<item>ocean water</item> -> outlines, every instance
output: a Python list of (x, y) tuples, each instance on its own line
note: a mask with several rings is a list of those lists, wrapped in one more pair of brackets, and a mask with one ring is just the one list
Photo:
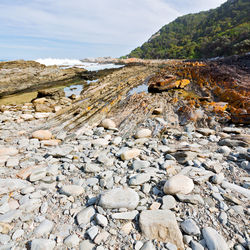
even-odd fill
[(50, 66), (55, 65), (60, 66), (63, 68), (75, 67), (84, 68), (89, 71), (95, 71), (105, 69), (118, 68), (123, 67), (123, 65), (107, 64), (103, 64), (93, 63), (83, 62), (79, 60), (75, 59), (69, 59), (65, 58), (65, 59), (46, 58), (44, 59), (39, 59), (35, 60), (35, 61), (45, 65), (48, 66)]

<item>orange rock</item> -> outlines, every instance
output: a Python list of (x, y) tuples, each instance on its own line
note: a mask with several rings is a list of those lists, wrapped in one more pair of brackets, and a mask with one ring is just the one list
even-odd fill
[(28, 178), (34, 169), (39, 168), (42, 166), (31, 166), (20, 170), (16, 175), (18, 178), (24, 179), (24, 180)]
[(60, 144), (61, 142), (61, 140), (56, 139), (52, 139), (50, 140), (42, 140), (41, 143), (45, 146), (56, 146)]
[(32, 137), (40, 140), (50, 140), (52, 137), (52, 133), (48, 130), (38, 130), (32, 133)]
[(161, 204), (162, 203), (154, 202), (153, 202), (150, 207), (149, 209), (152, 210), (158, 210), (160, 208)]

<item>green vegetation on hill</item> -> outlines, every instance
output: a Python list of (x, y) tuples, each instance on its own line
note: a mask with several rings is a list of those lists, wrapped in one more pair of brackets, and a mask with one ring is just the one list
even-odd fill
[(226, 56), (245, 53), (250, 51), (250, 0), (229, 0), (225, 3), (215, 9), (195, 14), (189, 14), (178, 18), (174, 21), (164, 26), (145, 43), (131, 52), (127, 57), (132, 57), (149, 59), (184, 58), (194, 59), (197, 58), (208, 58), (220, 56)]

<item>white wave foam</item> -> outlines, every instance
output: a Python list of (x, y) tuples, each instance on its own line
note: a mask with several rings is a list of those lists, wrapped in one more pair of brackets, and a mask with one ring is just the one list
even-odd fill
[(92, 63), (84, 62), (81, 61), (76, 59), (58, 59), (50, 58), (47, 58), (43, 59), (39, 59), (35, 60), (35, 61), (45, 65), (48, 66), (56, 65), (61, 67), (64, 68), (76, 67), (83, 68), (89, 71), (95, 71), (105, 69), (116, 68), (123, 67), (123, 65), (107, 64)]
[(61, 66), (68, 66), (83, 65), (83, 62), (79, 61), (81, 60), (73, 59), (62, 59), (50, 58), (47, 58), (43, 59), (39, 59), (35, 60), (35, 61), (45, 65), (48, 66), (56, 65)]

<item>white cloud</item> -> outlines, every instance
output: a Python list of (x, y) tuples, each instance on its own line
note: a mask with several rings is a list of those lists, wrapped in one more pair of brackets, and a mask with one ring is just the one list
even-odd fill
[(83, 1), (79, 0), (58, 0), (52, 1), (48, 0), (40, 1), (38, 0), (25, 5), (17, 4), (4, 6), (0, 3), (0, 20), (9, 26), (9, 29), (16, 33), (25, 35), (67, 39), (82, 42), (99, 43), (130, 44), (134, 44), (135, 40), (141, 40), (151, 35), (152, 31), (155, 31), (163, 25), (176, 17), (179, 13), (175, 10), (171, 8), (163, 0), (139, 0), (135, 1), (131, 0), (124, 1), (110, 0), (87, 0)]
[(154, 33), (158, 31), (161, 27), (184, 13), (192, 12), (197, 10), (210, 9), (208, 8), (219, 6), (224, 0), (158, 0), (69, 0), (10, 0), (2, 0), (0, 3), (0, 21), (1, 23), (0, 36), (5, 37), (9, 36), (18, 37), (26, 37), (53, 40), (68, 40), (70, 46), (70, 41), (80, 43), (101, 44), (105, 50), (105, 44), (109, 44), (127, 46), (128, 51), (144, 42)]

